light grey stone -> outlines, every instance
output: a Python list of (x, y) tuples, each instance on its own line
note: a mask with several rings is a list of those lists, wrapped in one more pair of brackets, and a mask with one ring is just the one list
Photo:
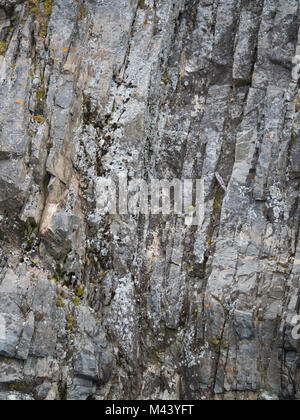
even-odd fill
[[(191, 400), (214, 399), (300, 400), (299, 341), (295, 335), (295, 317), (300, 311), (299, 287), (300, 261), (299, 228), (300, 120), (300, 90), (291, 73), (300, 53), (299, 8), (298, 0), (176, 0), (89, 0), (82, 2), (63, 0), (36, 4), (14, 0), (0, 1), (0, 400), (172, 399)], [(97, 186), (100, 176), (116, 181), (121, 173), (127, 173), (130, 180), (141, 179), (150, 184), (151, 179), (204, 179), (205, 212), (202, 226), (188, 227), (183, 217), (172, 215), (102, 215), (99, 210)]]

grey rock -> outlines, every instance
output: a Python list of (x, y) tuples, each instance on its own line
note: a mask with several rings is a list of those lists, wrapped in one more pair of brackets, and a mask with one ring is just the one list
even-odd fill
[[(294, 329), (299, 309), (300, 242), (299, 237), (300, 123), (300, 90), (292, 71), (300, 52), (299, 7), (298, 0), (176, 0), (88, 0), (83, 3), (64, 0), (36, 4), (14, 0), (0, 0), (0, 400), (173, 399), (259, 400), (300, 399), (299, 344)], [(99, 206), (98, 178), (105, 177), (115, 180), (126, 172), (130, 180), (141, 179), (150, 184), (150, 179), (204, 179), (205, 210), (202, 226), (189, 227), (183, 218), (175, 215), (102, 215)]]

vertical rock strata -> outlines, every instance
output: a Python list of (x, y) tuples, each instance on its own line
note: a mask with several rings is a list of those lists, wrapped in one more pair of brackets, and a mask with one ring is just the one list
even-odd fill
[[(300, 55), (300, 10), (298, 0), (30, 0), (0, 0), (0, 320), (6, 329), (0, 333), (0, 399), (300, 399), (299, 342), (292, 337), (293, 319), (299, 312), (300, 239), (299, 234), (300, 128), (300, 86), (292, 76), (294, 55)], [(179, 215), (100, 215), (97, 206), (97, 179), (104, 176), (115, 180), (126, 171), (130, 179), (204, 179), (205, 215), (202, 225), (189, 227)]]

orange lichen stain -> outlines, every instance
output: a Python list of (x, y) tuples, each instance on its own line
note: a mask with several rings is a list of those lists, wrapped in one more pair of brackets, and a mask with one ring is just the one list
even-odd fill
[(67, 48), (65, 46), (63, 49), (63, 52), (66, 52), (67, 50)]
[(24, 105), (24, 101), (20, 99), (19, 98), (16, 102), (19, 104), (20, 104)]
[(231, 267), (227, 265), (226, 267), (226, 271), (227, 270)]
[(208, 305), (207, 303), (206, 308), (209, 309), (210, 307), (209, 303)]
[(255, 182), (257, 180), (257, 176), (255, 176), (254, 179)]
[(207, 295), (207, 293), (204, 293), (204, 297), (208, 296)]
[(26, 87), (27, 83), (26, 85), (26, 82), (23, 82), (21, 85), (25, 87)]
[(45, 373), (44, 371), (44, 377), (48, 376), (47, 375), (46, 371)]

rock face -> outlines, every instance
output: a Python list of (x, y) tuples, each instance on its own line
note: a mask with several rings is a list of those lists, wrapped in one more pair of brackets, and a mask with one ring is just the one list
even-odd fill
[[(300, 92), (294, 57), (300, 54), (300, 10), (298, 0), (27, 0), (0, 0), (0, 399), (26, 400), (43, 399), (300, 399), (299, 342), (292, 333), (294, 318), (299, 312), (300, 239), (299, 235), (300, 127)], [(104, 177), (115, 180), (126, 171), (129, 180), (174, 179), (204, 179), (205, 211), (203, 224), (189, 227), (179, 215), (101, 215), (97, 203), (97, 179)]]

